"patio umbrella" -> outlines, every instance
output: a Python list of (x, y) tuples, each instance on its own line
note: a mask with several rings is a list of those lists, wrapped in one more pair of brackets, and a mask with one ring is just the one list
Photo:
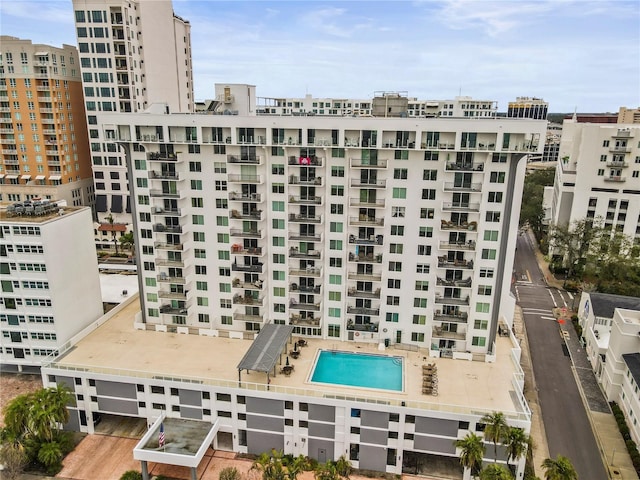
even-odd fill
[(289, 366), (290, 365), (289, 361), (289, 357), (287, 355), (286, 360), (286, 366)]

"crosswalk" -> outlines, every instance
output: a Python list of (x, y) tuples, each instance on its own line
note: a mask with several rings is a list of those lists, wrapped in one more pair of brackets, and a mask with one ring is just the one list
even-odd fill
[(522, 309), (524, 315), (529, 315), (536, 316), (544, 320), (556, 321), (556, 319), (553, 315), (553, 311), (550, 309), (532, 308), (526, 307)]

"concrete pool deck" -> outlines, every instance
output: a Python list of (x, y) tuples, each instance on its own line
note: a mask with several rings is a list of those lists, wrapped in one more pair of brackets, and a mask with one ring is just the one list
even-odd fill
[[(497, 411), (529, 418), (519, 400), (513, 384), (515, 374), (521, 372), (512, 358), (513, 345), (510, 338), (498, 336), (496, 340), (495, 363), (441, 358), (428, 358), (427, 350), (417, 352), (388, 348), (385, 353), (404, 358), (404, 391), (396, 392), (310, 383), (309, 379), (317, 351), (321, 349), (380, 354), (377, 343), (359, 343), (307, 338), (308, 346), (302, 348), (299, 359), (288, 358), (294, 369), (290, 376), (278, 373), (271, 377), (268, 386), (266, 373), (242, 371), (242, 387), (252, 390), (267, 390), (299, 395), (348, 397), (375, 403), (386, 402), (424, 409), (474, 413)], [(137, 298), (127, 304), (101, 325), (83, 338), (73, 347), (53, 362), (53, 367), (72, 370), (79, 369), (108, 374), (150, 378), (157, 377), (196, 380), (205, 384), (238, 387), (238, 372), (236, 367), (251, 344), (250, 340), (138, 330), (134, 328), (134, 320), (140, 308)], [(428, 363), (436, 363), (438, 379), (438, 396), (422, 394), (422, 367)], [(281, 361), (284, 366), (286, 354)]]

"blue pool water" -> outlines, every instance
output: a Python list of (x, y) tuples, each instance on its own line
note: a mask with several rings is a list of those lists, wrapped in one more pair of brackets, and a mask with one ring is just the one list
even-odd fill
[(313, 382), (398, 391), (403, 391), (403, 364), (402, 357), (398, 357), (322, 350), (318, 356), (311, 380)]

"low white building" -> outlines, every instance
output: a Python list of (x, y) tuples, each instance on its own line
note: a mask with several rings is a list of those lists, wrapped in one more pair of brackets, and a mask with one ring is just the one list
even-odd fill
[(56, 353), (71, 337), (102, 316), (103, 311), (95, 248), (92, 240), (93, 228), (90, 208), (57, 207), (41, 215), (7, 214), (6, 210), (0, 210), (0, 267), (2, 290), (0, 308), (0, 360), (3, 365), (21, 370), (26, 367), (39, 367), (47, 356)]
[(607, 401), (614, 401), (619, 404), (626, 416), (634, 441), (640, 441), (640, 427), (637, 421), (640, 414), (640, 398), (638, 394), (640, 371), (640, 298), (598, 293), (585, 293), (581, 297), (578, 313), (579, 321), (582, 326), (587, 355)]

